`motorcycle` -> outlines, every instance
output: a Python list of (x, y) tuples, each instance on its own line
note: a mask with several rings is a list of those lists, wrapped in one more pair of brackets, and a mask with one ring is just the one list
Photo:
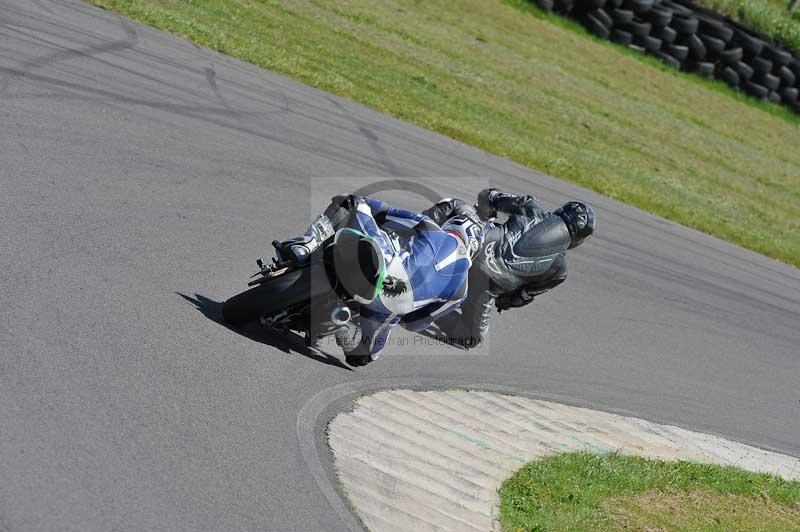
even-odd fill
[[(333, 261), (334, 235), (330, 234), (309, 250), (309, 238), (301, 237), (284, 241), (272, 241), (276, 256), (267, 264), (260, 258), (256, 261), (259, 269), (247, 284), (253, 288), (227, 299), (222, 307), (224, 321), (233, 326), (239, 326), (256, 321), (271, 332), (282, 334), (293, 331), (303, 334), (307, 345), (314, 346), (323, 338), (335, 335), (339, 332), (350, 333), (359, 325), (359, 303), (350, 298), (343, 290)], [(309, 251), (306, 255), (297, 256), (297, 249)]]

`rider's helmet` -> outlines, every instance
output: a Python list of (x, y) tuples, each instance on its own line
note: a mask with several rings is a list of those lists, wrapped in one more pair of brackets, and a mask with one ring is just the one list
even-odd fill
[(375, 239), (361, 231), (351, 228), (343, 228), (336, 232), (332, 248), (332, 264), (341, 289), (349, 296), (361, 303), (366, 304), (371, 303), (377, 296), (382, 286), (386, 271), (386, 265), (382, 249)]
[(578, 201), (571, 201), (566, 203), (552, 213), (562, 218), (569, 231), (571, 241), (569, 250), (579, 245), (593, 234), (595, 227), (595, 214), (593, 208), (584, 202)]
[(477, 215), (462, 209), (462, 212), (450, 218), (442, 225), (442, 230), (455, 236), (465, 247), (470, 260), (473, 260), (479, 251), (484, 239), (484, 230), (483, 225)]

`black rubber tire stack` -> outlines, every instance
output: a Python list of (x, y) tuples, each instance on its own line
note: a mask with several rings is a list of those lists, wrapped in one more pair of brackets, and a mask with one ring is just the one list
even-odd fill
[(717, 78), (736, 90), (757, 98), (784, 104), (800, 114), (800, 57), (785, 50), (764, 35), (749, 29), (710, 9), (695, 4), (690, 0), (531, 0), (542, 9), (558, 13), (578, 19), (595, 36), (655, 57), (667, 65), (709, 78)]

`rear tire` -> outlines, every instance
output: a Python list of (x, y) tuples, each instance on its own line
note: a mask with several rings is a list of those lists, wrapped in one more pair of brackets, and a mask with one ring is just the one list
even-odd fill
[(225, 322), (231, 325), (236, 326), (255, 321), (262, 316), (275, 313), (304, 301), (308, 301), (331, 291), (324, 267), (323, 262), (314, 262), (309, 266), (280, 275), (246, 291), (230, 298), (223, 305), (222, 311)]

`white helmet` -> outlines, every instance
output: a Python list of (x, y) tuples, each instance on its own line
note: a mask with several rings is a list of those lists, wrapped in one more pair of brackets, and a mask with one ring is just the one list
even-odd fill
[(462, 212), (448, 219), (442, 226), (443, 230), (457, 237), (466, 248), (471, 262), (474, 259), (480, 249), (484, 239), (484, 230), (483, 225), (476, 216), (472, 216), (467, 212)]

